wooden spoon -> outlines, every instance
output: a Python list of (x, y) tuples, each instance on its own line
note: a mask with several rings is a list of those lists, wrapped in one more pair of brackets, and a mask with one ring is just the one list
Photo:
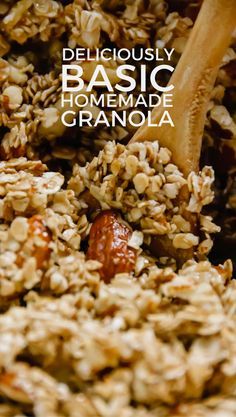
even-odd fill
[[(175, 125), (174, 128), (168, 125), (164, 125), (160, 127), (150, 127), (145, 124), (137, 130), (130, 142), (148, 140), (152, 141), (158, 139), (161, 145), (169, 148), (172, 152), (173, 160), (186, 176), (193, 170), (198, 171), (198, 166), (207, 107), (210, 95), (216, 79), (217, 73), (223, 57), (230, 42), (234, 28), (236, 27), (236, 0), (205, 0), (202, 6), (183, 53), (179, 61), (174, 73), (169, 82), (174, 85), (172, 118)], [(161, 106), (154, 109), (152, 113), (152, 122), (156, 124), (164, 110)]]
[[(171, 115), (175, 126), (165, 125), (158, 127), (150, 127), (145, 124), (137, 130), (130, 142), (158, 140), (161, 146), (171, 149), (173, 161), (183, 173), (186, 178), (191, 171), (198, 171), (202, 139), (208, 103), (222, 59), (230, 43), (233, 31), (236, 26), (236, 0), (205, 0), (201, 8), (183, 53), (169, 82), (175, 86), (173, 94), (173, 106)], [(193, 256), (193, 250), (176, 250), (167, 236), (162, 238), (158, 236), (153, 241), (152, 246), (158, 255), (168, 255), (184, 261)], [(152, 123), (158, 123), (165, 107), (161, 106), (152, 110)], [(187, 189), (180, 196), (179, 204), (184, 205), (188, 197)], [(196, 216), (191, 216), (192, 231), (196, 230)]]

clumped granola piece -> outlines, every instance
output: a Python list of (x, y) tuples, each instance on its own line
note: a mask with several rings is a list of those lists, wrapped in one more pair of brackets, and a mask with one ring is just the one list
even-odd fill
[(75, 294), (65, 294), (55, 298), (41, 295), (37, 292), (31, 292), (25, 298), (27, 309), (23, 306), (13, 307), (0, 317), (0, 394), (2, 398), (20, 408), (22, 412), (31, 410), (33, 415), (42, 417), (53, 412), (55, 416), (60, 416), (60, 410), (67, 410), (66, 416), (74, 417), (80, 409), (83, 417), (97, 416), (132, 414), (136, 409), (132, 404), (137, 403), (140, 415), (159, 417), (161, 408), (167, 416), (175, 406), (188, 410), (201, 408), (204, 417), (212, 407), (217, 412), (231, 402), (231, 409), (235, 409), (234, 386), (231, 382), (235, 380), (234, 358), (236, 334), (234, 330), (236, 289), (235, 282), (230, 280), (232, 270), (229, 262), (217, 268), (212, 267), (209, 262), (190, 262), (176, 274), (169, 268), (159, 269), (153, 263), (141, 273), (138, 280), (133, 279), (127, 274), (118, 274), (109, 284), (99, 281), (96, 289), (85, 282), (83, 289)]
[(2, 21), (2, 27), (3, 31), (11, 41), (16, 41), (20, 44), (24, 44), (28, 39), (36, 37), (40, 38), (43, 41), (47, 41), (52, 36), (59, 36), (66, 30), (63, 24), (64, 20), (64, 17), (62, 13), (62, 6), (60, 2), (52, 0), (45, 2), (41, 0), (34, 2), (31, 0), (19, 0), (8, 10)]
[(37, 211), (40, 213), (46, 206), (52, 195), (53, 195), (59, 191), (64, 181), (64, 177), (59, 172), (47, 172), (47, 167), (39, 161), (28, 161), (24, 158), (17, 158), (19, 159), (14, 159), (9, 162), (0, 162), (0, 169), (1, 200), (0, 205), (0, 218), (10, 221), (14, 219), (15, 215), (24, 213), (33, 214)]
[(94, 49), (102, 44), (101, 38), (103, 33), (106, 33), (109, 37), (111, 41), (116, 41), (119, 35), (117, 20), (110, 14), (105, 13), (95, 2), (95, 7), (92, 11), (86, 2), (75, 2), (66, 6), (65, 10), (67, 30), (69, 34), (69, 47), (74, 48), (78, 45)]
[(136, 254), (135, 250), (129, 246), (129, 239), (131, 235), (131, 232), (127, 225), (122, 221), (114, 211), (106, 210), (97, 216), (94, 221), (90, 230), (89, 241), (89, 246), (87, 254), (88, 259), (93, 259), (98, 261), (103, 265), (99, 270), (101, 278), (106, 282), (109, 282), (111, 278), (113, 278), (116, 273), (131, 273), (134, 269)]
[[(186, 212), (196, 213), (199, 224), (202, 208), (213, 200), (214, 195), (211, 188), (214, 177), (214, 173), (210, 167), (205, 167), (199, 174), (191, 173), (186, 180), (176, 165), (172, 163), (170, 150), (159, 147), (158, 141), (154, 142), (133, 143), (126, 146), (112, 142), (108, 142), (98, 156), (96, 157), (84, 167), (75, 166), (74, 173), (69, 182), (69, 187), (73, 189), (78, 196), (83, 196), (84, 192), (89, 192), (99, 203), (102, 209), (119, 209), (123, 213), (125, 220), (141, 230), (145, 234), (146, 243), (150, 243), (150, 236), (166, 236), (172, 240), (176, 249), (188, 249), (193, 248), (197, 249), (200, 242), (199, 237), (190, 232), (191, 228)], [(178, 199), (184, 186), (189, 188), (189, 200), (185, 203)], [(212, 232), (212, 228), (206, 226), (203, 231), (203, 235)], [(205, 250), (201, 249), (201, 256), (207, 253), (208, 247), (204, 246)]]
[(44, 222), (43, 217), (39, 215), (35, 215), (28, 219), (21, 217), (16, 217), (11, 224), (10, 229), (10, 233), (13, 238), (22, 245), (16, 259), (16, 264), (21, 268), (28, 257), (35, 259), (36, 265), (35, 264), (36, 269), (42, 269), (46, 267), (46, 263), (49, 259), (51, 250), (50, 251), (49, 245), (51, 238), (49, 231), (46, 226)]

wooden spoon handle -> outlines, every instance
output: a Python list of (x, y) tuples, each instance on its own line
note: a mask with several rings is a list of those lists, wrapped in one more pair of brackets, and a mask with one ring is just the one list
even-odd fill
[[(236, 0), (205, 0), (202, 6), (184, 51), (169, 84), (173, 84), (175, 87), (173, 95), (173, 106), (171, 114), (175, 127), (168, 125), (163, 125), (160, 127), (150, 127), (146, 124), (137, 130), (131, 141), (159, 140), (160, 144), (169, 148), (172, 152), (173, 161), (186, 176), (193, 170), (198, 171), (203, 131), (209, 98), (216, 79), (217, 72), (225, 52), (229, 44), (233, 31), (236, 26)], [(160, 120), (160, 116), (163, 112), (163, 107), (153, 108), (152, 115), (152, 122), (156, 123)]]

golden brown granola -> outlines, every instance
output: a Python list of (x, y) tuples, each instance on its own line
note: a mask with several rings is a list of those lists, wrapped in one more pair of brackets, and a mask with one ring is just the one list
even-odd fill
[[(216, 267), (207, 260), (207, 255), (212, 246), (211, 234), (219, 231), (212, 217), (218, 218), (224, 230), (216, 242), (225, 260), (236, 239), (232, 233), (236, 219), (236, 180), (235, 75), (236, 50), (235, 36), (224, 58), (211, 99), (205, 129), (201, 173), (191, 173), (187, 180), (172, 162), (170, 151), (159, 147), (158, 142), (126, 145), (134, 130), (133, 126), (109, 128), (82, 127), (66, 131), (60, 120), (62, 47), (88, 47), (92, 49), (112, 44), (116, 47), (160, 47), (175, 48), (171, 64), (176, 65), (182, 53), (200, 6), (201, 1), (149, 0), (36, 0), (2, 0), (0, 6), (0, 311), (0, 417), (234, 417), (236, 413), (236, 316), (236, 284), (232, 278), (232, 262), (218, 263), (218, 251), (214, 252)], [(136, 255), (131, 272), (116, 274), (108, 284), (100, 276), (101, 263), (86, 256), (90, 229), (96, 215), (101, 209), (118, 211), (130, 231), (128, 246)], [(189, 261), (178, 271), (174, 259), (151, 256), (148, 247), (152, 236), (168, 235), (178, 249), (193, 248), (200, 261)], [(200, 233), (193, 235), (185, 211), (195, 213)], [(183, 186), (189, 189), (189, 201), (184, 208), (177, 201)], [(115, 82), (115, 70), (120, 62), (108, 61), (110, 82)], [(85, 62), (84, 82), (88, 82), (92, 66)], [(214, 172), (208, 165), (214, 165), (216, 178), (216, 200), (212, 188)], [(136, 79), (138, 96), (139, 84), (137, 70)], [(105, 109), (108, 119), (111, 111)]]

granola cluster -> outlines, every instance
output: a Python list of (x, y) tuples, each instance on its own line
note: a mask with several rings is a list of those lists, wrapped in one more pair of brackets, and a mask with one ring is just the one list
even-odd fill
[[(178, 249), (188, 249), (195, 246), (202, 255), (209, 252), (211, 243), (209, 233), (216, 232), (220, 229), (211, 222), (211, 217), (202, 215), (202, 207), (210, 203), (214, 197), (211, 187), (214, 177), (214, 173), (210, 167), (204, 167), (200, 174), (191, 173), (186, 180), (183, 175), (171, 161), (171, 152), (166, 148), (159, 147), (158, 142), (131, 143), (126, 146), (108, 142), (100, 153), (83, 167), (75, 165), (72, 177), (69, 181), (69, 187), (73, 189), (76, 195), (83, 197), (83, 193), (87, 191), (98, 201), (103, 210), (110, 208), (120, 210), (127, 222), (142, 231), (147, 244), (149, 243), (152, 235), (160, 236), (167, 235), (173, 242), (173, 246)], [(201, 230), (205, 233), (205, 239), (200, 242), (199, 237), (191, 232), (191, 224), (185, 217), (185, 211), (192, 213), (197, 213)], [(185, 185), (189, 190), (189, 201), (178, 204), (178, 196)]]
[[(83, 417), (114, 416), (137, 416), (141, 417), (172, 416), (234, 416), (236, 411), (235, 394), (235, 308), (236, 290), (235, 281), (229, 281), (231, 273), (230, 262), (219, 268), (212, 267), (208, 262), (195, 263), (191, 261), (176, 275), (171, 268), (161, 269), (146, 261), (145, 269), (136, 280), (126, 274), (117, 275), (109, 285), (95, 280), (87, 280), (75, 294), (66, 294), (56, 299), (31, 291), (24, 297), (28, 307), (16, 305), (0, 317), (0, 362), (1, 366), (0, 385), (1, 398), (0, 415), (27, 416), (29, 410), (36, 416), (79, 416)], [(79, 261), (71, 259), (63, 271), (76, 269)]]
[[(67, 130), (61, 121), (61, 83), (62, 47), (85, 47), (93, 49), (109, 46), (130, 48), (134, 47), (175, 48), (172, 65), (176, 65), (182, 53), (202, 1), (149, 0), (56, 0), (2, 0), (0, 6), (0, 306), (0, 417), (234, 417), (236, 413), (236, 325), (236, 284), (232, 277), (232, 262), (224, 261), (233, 249), (236, 237), (233, 232), (236, 221), (235, 178), (236, 133), (235, 112), (235, 37), (225, 56), (210, 101), (204, 135), (201, 171), (185, 178), (171, 159), (170, 150), (159, 146), (159, 142), (127, 144), (134, 131), (134, 126), (108, 128), (77, 127)], [(180, 268), (173, 257), (153, 255), (152, 242), (168, 238), (177, 252), (191, 250), (195, 259), (187, 262)], [(114, 82), (118, 61), (108, 61), (110, 81)], [(213, 245), (211, 235), (216, 232), (216, 250), (212, 252), (213, 266), (207, 257)], [(89, 62), (85, 62), (84, 81), (88, 82), (92, 69)], [(221, 257), (217, 248), (225, 248), (226, 255)], [(139, 94), (138, 70), (135, 95)], [(113, 218), (118, 228), (109, 229)], [(189, 196), (183, 201), (181, 197), (183, 192)], [(98, 235), (103, 237), (102, 243), (96, 241)], [(222, 224), (223, 233), (214, 222)], [(212, 188), (215, 175), (215, 197)], [(99, 95), (100, 89), (91, 92)], [(110, 110), (105, 108), (108, 119)]]

